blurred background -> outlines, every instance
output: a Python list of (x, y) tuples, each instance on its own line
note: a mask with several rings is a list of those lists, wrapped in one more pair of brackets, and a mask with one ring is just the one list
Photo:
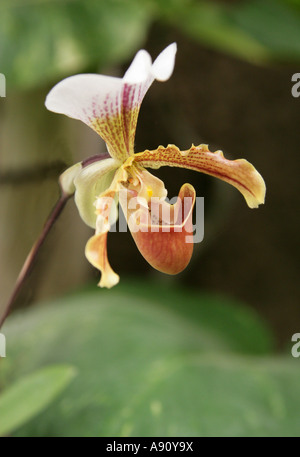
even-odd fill
[[(172, 143), (183, 149), (202, 143), (209, 144), (210, 150), (222, 149), (226, 158), (244, 158), (251, 162), (264, 177), (267, 188), (266, 205), (251, 211), (239, 193), (228, 185), (210, 177), (186, 170), (166, 168), (153, 172), (165, 181), (170, 197), (176, 196), (183, 182), (190, 182), (205, 200), (205, 233), (203, 242), (197, 245), (190, 265), (181, 275), (170, 277), (154, 271), (141, 256), (129, 233), (113, 233), (109, 235), (108, 248), (110, 262), (121, 278), (121, 284), (109, 292), (96, 289), (98, 274), (84, 258), (85, 243), (92, 232), (80, 219), (74, 202), (70, 201), (41, 251), (32, 274), (15, 303), (15, 311), (4, 328), (12, 356), (1, 360), (0, 385), (4, 390), (33, 371), (50, 364), (70, 363), (62, 372), (38, 373), (58, 388), (38, 403), (41, 410), (55, 400), (43, 415), (44, 421), (32, 418), (24, 429), (21, 423), (4, 430), (3, 434), (18, 430), (21, 435), (128, 435), (132, 434), (207, 435), (295, 434), (300, 421), (296, 408), (299, 391), (296, 380), (300, 361), (290, 356), (292, 334), (300, 331), (299, 287), (298, 199), (299, 132), (300, 99), (292, 96), (292, 75), (300, 71), (300, 0), (294, 0), (125, 0), (53, 1), (44, 2), (2, 1), (0, 5), (0, 72), (6, 76), (6, 98), (0, 98), (0, 308), (2, 313), (23, 262), (59, 195), (58, 176), (69, 165), (105, 151), (105, 144), (91, 129), (77, 121), (46, 111), (44, 100), (51, 87), (66, 76), (83, 72), (123, 76), (136, 52), (143, 47), (155, 58), (169, 43), (177, 41), (178, 51), (173, 75), (167, 83), (154, 83), (142, 104), (136, 135), (136, 152)], [(157, 377), (161, 380), (159, 394), (144, 393), (129, 406), (126, 402), (135, 391)], [(199, 350), (207, 355), (201, 366), (185, 366)], [(182, 395), (187, 414), (172, 410), (179, 391)], [(210, 390), (215, 405), (196, 395), (200, 386)], [(193, 415), (193, 402), (199, 400), (198, 409), (205, 411), (208, 423)], [(130, 373), (122, 384), (133, 388), (122, 392), (120, 381), (124, 372)], [(182, 377), (177, 375), (178, 385), (172, 385), (177, 362)], [(105, 369), (102, 394), (97, 390), (101, 384), (101, 367)], [(230, 358), (227, 370), (221, 370), (219, 362)], [(65, 425), (77, 413), (84, 420)], [(54, 425), (56, 415), (62, 418), (59, 427)]]

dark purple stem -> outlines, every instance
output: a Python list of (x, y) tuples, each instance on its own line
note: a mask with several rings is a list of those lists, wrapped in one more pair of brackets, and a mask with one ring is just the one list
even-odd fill
[(81, 162), (82, 168), (84, 168), (95, 162), (103, 160), (111, 157), (109, 153), (103, 153), (105, 154), (100, 154), (90, 157), (86, 159)]
[(67, 195), (63, 193), (56, 204), (53, 210), (50, 214), (45, 224), (41, 234), (31, 249), (25, 261), (17, 279), (14, 289), (7, 304), (6, 305), (4, 313), (1, 317), (0, 322), (0, 329), (10, 312), (13, 304), (23, 285), (30, 273), (35, 260), (37, 256), (39, 251), (43, 244), (47, 236), (66, 204), (71, 195)]

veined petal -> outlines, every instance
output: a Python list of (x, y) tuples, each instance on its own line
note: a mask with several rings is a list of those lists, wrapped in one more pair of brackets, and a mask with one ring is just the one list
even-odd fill
[(92, 74), (81, 74), (69, 77), (63, 80), (54, 87), (47, 96), (45, 104), (48, 109), (54, 112), (64, 114), (72, 118), (80, 120), (85, 123), (98, 133), (106, 143), (111, 156), (117, 160), (122, 161), (128, 156), (127, 148), (123, 134), (123, 125), (121, 113), (121, 97), (123, 86), (122, 79), (108, 76)]
[(112, 269), (109, 263), (107, 255), (107, 236), (110, 226), (109, 220), (111, 211), (114, 204), (115, 191), (109, 190), (97, 199), (96, 209), (97, 215), (96, 234), (88, 240), (85, 250), (85, 253), (88, 260), (92, 265), (101, 271), (101, 279), (98, 285), (101, 287), (111, 288), (119, 282), (119, 277)]
[(67, 115), (72, 118), (78, 119), (87, 124), (99, 134), (105, 141), (110, 155), (115, 159), (121, 162), (125, 161), (127, 157), (133, 154), (135, 132), (140, 105), (149, 87), (155, 79), (165, 81), (171, 76), (174, 66), (176, 50), (176, 44), (174, 43), (164, 50), (152, 64), (150, 55), (144, 50), (138, 52), (123, 79), (101, 75), (87, 74), (76, 75), (65, 79), (56, 85), (47, 96), (45, 104), (50, 111)]
[(156, 169), (162, 166), (172, 166), (190, 169), (211, 175), (229, 183), (238, 189), (243, 195), (247, 203), (250, 208), (255, 208), (264, 203), (266, 188), (263, 178), (253, 166), (253, 165), (244, 159), (232, 160), (228, 160), (224, 158), (222, 151), (210, 152), (207, 145), (192, 146), (189, 150), (181, 151), (174, 145), (168, 145), (167, 147), (159, 146), (158, 149), (151, 151), (147, 150), (141, 153), (135, 154), (135, 162), (143, 166)]
[(97, 161), (83, 168), (79, 174), (74, 178), (74, 185), (76, 189), (75, 194), (75, 202), (78, 208), (81, 217), (86, 224), (93, 228), (96, 228), (96, 210), (95, 206), (96, 198), (109, 188), (113, 180), (118, 164), (113, 158), (106, 159)]
[(189, 242), (192, 231), (192, 212), (195, 201), (195, 189), (190, 185), (185, 183), (180, 190), (176, 204), (172, 205), (157, 197), (152, 198), (148, 201), (140, 197), (136, 191), (124, 187), (120, 192), (119, 197), (122, 208), (127, 219), (128, 225), (134, 240), (138, 248), (143, 256), (152, 267), (162, 272), (169, 274), (176, 274), (185, 269), (191, 258), (193, 250), (193, 243)]
[(153, 64), (150, 56), (148, 52), (144, 50), (140, 50), (136, 55), (132, 63), (123, 78), (123, 83), (122, 100), (121, 104), (124, 129), (124, 136), (129, 151), (133, 151), (135, 134), (140, 107), (144, 97), (154, 80), (165, 81), (171, 77), (174, 67), (175, 57), (177, 50), (177, 44), (173, 43), (163, 50), (156, 59)]

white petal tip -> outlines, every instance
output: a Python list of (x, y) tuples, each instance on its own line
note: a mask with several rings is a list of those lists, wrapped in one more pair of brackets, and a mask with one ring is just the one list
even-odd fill
[(132, 84), (136, 84), (144, 81), (148, 78), (150, 71), (152, 63), (151, 57), (149, 53), (144, 50), (139, 50), (135, 56), (130, 66), (126, 72), (123, 78), (124, 82)]
[(74, 77), (69, 77), (64, 79), (55, 85), (50, 91), (46, 97), (45, 101), (45, 105), (48, 110), (57, 113), (64, 113), (65, 108), (64, 103), (64, 92), (69, 82)]
[(45, 101), (45, 105), (48, 110), (55, 113), (64, 114), (68, 116), (73, 117), (78, 119), (78, 116), (73, 115), (73, 107), (74, 103), (73, 101), (74, 97), (72, 93), (72, 85), (74, 80), (77, 76), (72, 76), (67, 78), (66, 78), (55, 85), (50, 91), (46, 97)]
[(175, 58), (177, 50), (177, 44), (174, 42), (165, 48), (159, 55), (154, 62), (152, 66), (152, 71), (153, 75), (157, 80), (161, 81), (165, 81), (169, 79), (173, 72), (174, 67), (175, 63)]

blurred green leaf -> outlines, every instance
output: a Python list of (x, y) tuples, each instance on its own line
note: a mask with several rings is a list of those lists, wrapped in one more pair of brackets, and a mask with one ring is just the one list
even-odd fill
[(229, 7), (224, 5), (209, 1), (201, 1), (197, 3), (193, 2), (186, 8), (179, 8), (175, 11), (166, 19), (170, 21), (186, 34), (199, 42), (222, 51), (253, 62), (266, 62), (269, 56), (268, 49), (264, 46), (254, 37), (247, 33), (232, 20), (232, 13), (236, 10), (234, 6)]
[[(227, 349), (242, 353), (261, 354), (270, 353), (275, 345), (270, 331), (261, 321), (255, 312), (230, 298), (213, 294), (198, 293), (192, 289), (188, 290), (176, 287), (174, 283), (168, 287), (162, 284), (159, 285), (148, 281), (129, 281), (127, 280), (120, 283), (110, 294), (130, 294), (134, 296), (136, 300), (146, 297), (152, 301), (153, 305), (165, 307), (180, 317), (185, 319), (200, 327), (204, 333), (208, 331), (215, 335), (215, 339), (222, 337), (223, 350)], [(252, 337), (255, 333), (255, 339)]]
[(124, 63), (142, 46), (146, 38), (151, 24), (156, 20), (177, 28), (200, 43), (234, 55), (252, 62), (264, 63), (276, 60), (291, 61), (300, 60), (300, 12), (298, 0), (248, 0), (227, 5), (220, 2), (188, 0), (125, 0), (71, 0), (32, 2), (20, 0), (11, 1), (3, 0), (0, 4), (0, 71), (6, 75), (8, 88), (15, 86), (26, 88), (46, 83), (82, 71), (94, 71), (107, 65)]
[(246, 2), (232, 11), (232, 18), (239, 27), (252, 37), (259, 41), (260, 44), (267, 48), (271, 58), (285, 61), (292, 60), (290, 61), (299, 60), (300, 56), (300, 14), (293, 9), (289, 8), (286, 1), (272, 0), (255, 0), (250, 2)]
[(66, 387), (70, 383), (74, 376), (74, 371), (73, 367), (61, 365), (62, 366), (53, 366), (44, 368), (19, 380), (5, 390), (0, 395), (0, 415), (1, 419), (0, 426), (0, 436), (7, 435), (28, 421), (49, 405)]
[(11, 1), (3, 0), (0, 4), (0, 71), (6, 75), (8, 86), (27, 87), (43, 83), (52, 79), (78, 72), (91, 67), (108, 65), (123, 62), (140, 47), (146, 36), (149, 24), (152, 17), (148, 2), (141, 2), (137, 0), (95, 0), (71, 0), (32, 2), (20, 0)]
[(169, 16), (165, 13), (165, 18), (182, 30), (188, 35), (200, 42), (217, 49), (252, 62), (261, 63), (271, 62), (275, 60), (287, 61), (300, 60), (300, 11), (294, 7), (299, 5), (295, 0), (293, 5), (284, 0), (247, 0), (228, 5), (221, 3), (203, 0), (198, 2), (190, 1), (182, 9), (178, 3)]
[[(269, 334), (250, 311), (227, 300), (198, 294), (185, 290), (143, 282), (138, 285), (125, 283), (110, 291), (95, 290), (83, 292), (17, 314), (10, 319), (4, 328), (9, 354), (9, 365), (3, 365), (0, 379), (7, 384), (36, 368), (47, 364), (67, 362), (77, 367), (80, 374), (63, 394), (52, 403), (43, 416), (32, 420), (17, 431), (16, 436), (214, 436), (299, 435), (300, 403), (297, 360), (266, 356), (237, 355), (233, 349), (244, 350), (250, 353), (266, 352), (270, 344)], [(245, 331), (249, 337), (242, 336)]]

